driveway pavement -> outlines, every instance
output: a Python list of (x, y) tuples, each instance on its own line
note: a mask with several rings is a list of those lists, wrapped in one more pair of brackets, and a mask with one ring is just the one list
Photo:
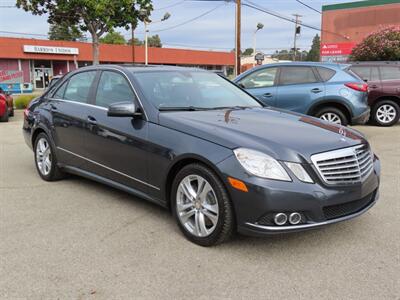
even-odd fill
[(46, 183), (39, 178), (34, 167), (33, 154), (24, 143), (21, 131), (22, 113), (18, 112), (9, 123), (0, 123), (0, 299), (24, 298), (35, 299), (187, 299), (191, 298), (208, 299), (232, 298), (239, 299), (400, 299), (400, 124), (391, 128), (360, 126), (356, 127), (368, 136), (377, 154), (381, 159), (383, 172), (380, 201), (367, 213), (357, 219), (308, 232), (264, 238), (236, 237), (233, 241), (214, 248), (203, 248), (190, 243), (181, 234), (168, 212), (154, 205), (108, 187), (76, 177), (53, 183)]

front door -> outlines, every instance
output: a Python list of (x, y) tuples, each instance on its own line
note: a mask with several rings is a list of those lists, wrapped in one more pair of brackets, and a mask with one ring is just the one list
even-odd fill
[(110, 71), (106, 70), (101, 73), (95, 98), (95, 101), (85, 117), (87, 121), (86, 126), (90, 132), (87, 136), (84, 146), (85, 150), (84, 156), (90, 160), (85, 167), (88, 171), (109, 179), (147, 194), (149, 188), (156, 188), (147, 183), (147, 156), (149, 144), (148, 141), (148, 123), (144, 118), (138, 119), (134, 119), (131, 117), (111, 117), (107, 116), (107, 110), (110, 105), (117, 102), (136, 102), (136, 97), (129, 83), (123, 74), (117, 71)]
[(257, 98), (264, 104), (270, 106), (275, 106), (275, 104), (277, 93), (276, 81), (278, 68), (274, 67), (267, 68), (263, 68), (250, 74), (242, 79), (237, 83), (244, 88), (251, 94)]

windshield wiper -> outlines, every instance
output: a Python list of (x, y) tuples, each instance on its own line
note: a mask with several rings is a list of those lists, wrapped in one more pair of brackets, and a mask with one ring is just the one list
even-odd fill
[(219, 107), (214, 107), (210, 109), (216, 110), (231, 109), (235, 110), (239, 109), (243, 109), (252, 108), (251, 106), (223, 106)]
[(159, 111), (196, 111), (207, 110), (207, 108), (196, 107), (192, 106), (189, 106), (185, 107), (159, 107)]

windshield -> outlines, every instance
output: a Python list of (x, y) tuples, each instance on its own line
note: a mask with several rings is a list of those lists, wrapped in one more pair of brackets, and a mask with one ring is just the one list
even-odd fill
[(262, 107), (258, 102), (233, 84), (215, 74), (201, 71), (152, 71), (150, 72), (135, 73), (136, 78), (145, 97), (160, 110), (189, 109), (215, 109), (229, 107)]

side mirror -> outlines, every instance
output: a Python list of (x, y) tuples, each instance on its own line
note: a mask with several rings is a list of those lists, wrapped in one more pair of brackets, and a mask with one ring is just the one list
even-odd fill
[(369, 80), (364, 78), (363, 81), (367, 83), (368, 81)]
[(111, 117), (128, 117), (137, 118), (142, 116), (142, 114), (139, 109), (138, 109), (134, 103), (122, 102), (118, 102), (120, 103), (115, 103), (110, 105), (108, 109), (107, 115)]

